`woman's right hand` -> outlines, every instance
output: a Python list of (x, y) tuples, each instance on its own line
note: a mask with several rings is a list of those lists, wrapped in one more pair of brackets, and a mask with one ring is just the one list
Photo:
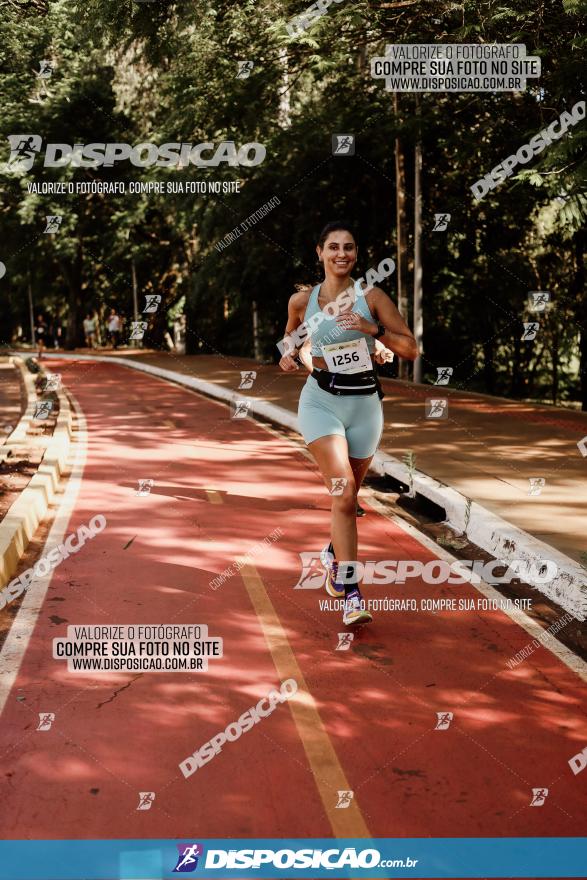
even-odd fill
[(279, 362), (279, 366), (283, 371), (288, 372), (299, 370), (299, 366), (298, 364), (291, 355), (284, 355)]

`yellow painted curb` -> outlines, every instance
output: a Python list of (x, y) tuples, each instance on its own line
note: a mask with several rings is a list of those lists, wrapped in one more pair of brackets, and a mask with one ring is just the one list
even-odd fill
[(37, 399), (35, 385), (35, 378), (24, 365), (24, 361), (20, 358), (12, 356), (7, 360), (19, 369), (25, 389), (26, 399), (26, 407), (18, 423), (11, 433), (6, 437), (0, 448), (0, 462), (8, 457), (13, 446), (19, 446), (26, 442), (26, 436), (32, 422)]
[[(60, 388), (57, 392), (60, 408), (53, 436), (48, 438), (45, 452), (36, 473), (10, 508), (0, 524), (0, 582), (2, 586), (8, 583), (37, 528), (46, 515), (55, 498), (61, 479), (64, 475), (73, 435), (71, 406), (65, 392)], [(35, 391), (34, 378), (15, 357), (24, 379), (27, 395), (27, 407), (19, 423), (0, 450), (6, 453), (13, 446), (22, 446), (26, 439), (26, 433), (31, 424), (37, 400)], [(35, 438), (35, 446), (42, 444), (42, 438)]]

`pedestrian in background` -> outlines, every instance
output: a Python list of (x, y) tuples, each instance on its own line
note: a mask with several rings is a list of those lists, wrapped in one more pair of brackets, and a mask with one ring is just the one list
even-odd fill
[(89, 312), (83, 322), (83, 327), (85, 338), (86, 347), (93, 349), (95, 348), (96, 330), (96, 323), (95, 318), (91, 317)]
[(116, 350), (118, 347), (120, 338), (121, 322), (120, 316), (119, 316), (114, 308), (112, 308), (110, 314), (108, 321), (108, 330), (113, 349)]
[(43, 316), (38, 314), (35, 329), (35, 338), (38, 348), (38, 359), (41, 360), (43, 351), (46, 349), (48, 332), (47, 325)]

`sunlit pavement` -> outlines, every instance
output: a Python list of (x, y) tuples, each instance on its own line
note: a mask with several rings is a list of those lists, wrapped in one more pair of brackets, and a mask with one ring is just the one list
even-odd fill
[[(459, 492), (505, 520), (577, 561), (583, 552), (587, 499), (576, 487), (585, 481), (586, 459), (576, 444), (587, 437), (587, 413), (565, 408), (521, 402), (459, 390), (459, 381), (453, 387), (422, 385), (383, 379), (386, 396), (384, 402), (385, 424), (381, 448), (401, 461), (408, 450), (414, 452), (416, 468)], [(260, 366), (250, 359), (227, 356), (178, 356), (173, 353), (137, 353), (124, 352), (125, 357), (201, 378), (233, 389), (237, 387), (241, 371), (257, 371), (257, 379), (246, 395), (265, 399), (295, 412), (302, 384), (307, 375), (303, 369), (295, 374), (284, 374), (276, 365)], [(428, 398), (448, 399), (447, 419), (426, 419), (425, 404)], [(539, 495), (529, 495), (530, 480), (539, 477), (545, 481)]]
[[(107, 519), (106, 529), (55, 570), (48, 594), (3, 715), (0, 747), (7, 780), (3, 793), (3, 833), (7, 839), (103, 838), (330, 837), (578, 836), (587, 832), (583, 776), (572, 773), (568, 761), (587, 745), (583, 681), (543, 646), (512, 670), (506, 663), (533, 639), (502, 611), (423, 612), (376, 612), (374, 623), (356, 633), (349, 650), (338, 650), (341, 612), (320, 610), (324, 590), (293, 589), (301, 575), (300, 551), (318, 551), (327, 542), (330, 500), (315, 469), (296, 446), (249, 419), (232, 419), (229, 408), (162, 381), (111, 364), (53, 361), (85, 413), (89, 435), (87, 463), (68, 534), (101, 512)], [(224, 640), (224, 656), (199, 673), (69, 674), (63, 661), (52, 660), (52, 638), (65, 635), (67, 624), (200, 623)], [(186, 779), (177, 765), (287, 678), (295, 678), (299, 692)], [(370, 508), (359, 524), (362, 559), (432, 559), (430, 550)], [(428, 586), (414, 579), (405, 586), (372, 586), (364, 590), (368, 598), (480, 597), (472, 586)], [(156, 793), (150, 810), (138, 810), (139, 792)], [(55, 713), (50, 730), (38, 731), (39, 713)], [(350, 807), (337, 807), (340, 789), (354, 792)], [(532, 806), (533, 789), (549, 789), (542, 805)], [(149, 495), (136, 495), (140, 480), (154, 480)], [(227, 578), (216, 589), (209, 583), (231, 565)], [(438, 713), (453, 713), (449, 724), (438, 730)]]

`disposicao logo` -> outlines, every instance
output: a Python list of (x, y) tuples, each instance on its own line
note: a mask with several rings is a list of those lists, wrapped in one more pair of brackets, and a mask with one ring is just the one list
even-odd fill
[[(191, 164), (200, 167), (217, 167), (221, 164), (249, 167), (257, 166), (264, 161), (266, 154), (265, 146), (257, 142), (246, 143), (239, 147), (232, 140), (216, 144), (209, 142), (199, 144), (183, 143), (166, 143), (161, 145), (145, 142), (133, 146), (127, 143), (104, 143), (76, 144), (46, 143), (43, 167), (63, 167), (67, 166), (87, 168), (112, 167), (118, 162), (129, 160), (135, 167), (185, 167)], [(28, 172), (33, 167), (36, 156), (42, 151), (42, 138), (35, 134), (16, 134), (7, 137), (11, 149), (9, 160), (1, 165), (3, 173)]]

